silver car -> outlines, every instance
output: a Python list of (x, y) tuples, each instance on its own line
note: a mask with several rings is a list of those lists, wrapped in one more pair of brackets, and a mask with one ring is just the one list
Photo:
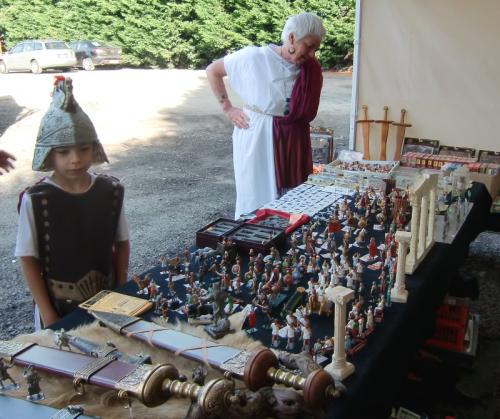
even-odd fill
[(7, 73), (10, 71), (30, 71), (35, 74), (39, 74), (46, 69), (68, 69), (76, 66), (77, 62), (75, 54), (73, 50), (69, 48), (65, 42), (56, 40), (28, 40), (17, 44), (12, 48), (2, 55), (0, 55), (0, 73)]

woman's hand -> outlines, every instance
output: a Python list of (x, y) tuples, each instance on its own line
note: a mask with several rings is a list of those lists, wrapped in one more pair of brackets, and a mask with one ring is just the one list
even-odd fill
[(248, 120), (249, 122), (249, 120), (247, 116), (243, 111), (242, 109), (231, 106), (225, 113), (226, 115), (233, 124), (235, 126), (241, 129), (245, 129), (249, 128)]
[[(4, 169), (3, 170), (3, 171), (8, 172), (12, 169), (14, 168), (14, 165), (11, 163), (17, 159), (14, 156), (3, 150), (0, 150), (0, 169)], [(0, 175), (2, 175), (3, 174), (2, 170), (0, 170)]]

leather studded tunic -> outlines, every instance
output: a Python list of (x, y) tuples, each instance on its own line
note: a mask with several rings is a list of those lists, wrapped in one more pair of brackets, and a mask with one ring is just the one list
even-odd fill
[(47, 183), (40, 183), (30, 188), (27, 192), (31, 197), (38, 239), (39, 256), (43, 269), (42, 275), (57, 313), (62, 316), (72, 311), (79, 304), (103, 289), (112, 289), (115, 285), (114, 273), (112, 267), (112, 257), (118, 222), (123, 202), (124, 191), (122, 186), (116, 179), (101, 175), (97, 177), (89, 190), (81, 194), (70, 194), (61, 189)]

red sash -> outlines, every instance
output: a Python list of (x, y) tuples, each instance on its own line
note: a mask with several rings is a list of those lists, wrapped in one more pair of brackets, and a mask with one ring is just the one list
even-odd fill
[(292, 188), (304, 182), (313, 170), (309, 123), (316, 117), (320, 99), (323, 79), (320, 64), (316, 59), (310, 59), (301, 66), (299, 74), (293, 88), (290, 100), (290, 113), (282, 117), (273, 116), (273, 136), (275, 169), (278, 192), (284, 188)]

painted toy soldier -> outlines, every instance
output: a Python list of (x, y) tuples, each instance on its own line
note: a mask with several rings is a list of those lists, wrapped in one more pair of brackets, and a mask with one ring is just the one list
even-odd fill
[(16, 383), (10, 375), (7, 370), (11, 368), (14, 365), (8, 365), (5, 363), (3, 358), (0, 358), (0, 390), (2, 390), (6, 389), (5, 384), (4, 386), (4, 381), (8, 380), (12, 383), (10, 387), (15, 388), (19, 388), (18, 384)]
[(318, 360), (319, 355), (320, 355), (323, 348), (323, 345), (320, 339), (318, 337), (315, 342), (313, 346), (314, 361), (317, 362)]
[(161, 291), (156, 297), (154, 302), (155, 306), (154, 313), (156, 314), (160, 314), (161, 310), (162, 300), (164, 299), (163, 294)]
[(256, 324), (257, 321), (256, 316), (256, 307), (252, 305), (247, 315), (247, 319), (248, 325), (247, 333), (249, 334), (253, 333), (257, 331)]
[(174, 296), (176, 293), (175, 288), (175, 284), (173, 280), (173, 274), (171, 271), (169, 274), (168, 283), (168, 287), (170, 296)]
[(306, 323), (305, 325), (301, 326), (302, 336), (303, 340), (302, 351), (309, 352), (310, 350), (310, 341), (312, 333), (312, 331), (310, 325)]
[(62, 350), (63, 346), (64, 347), (68, 348), (71, 352), (71, 348), (69, 344), (69, 337), (65, 331), (65, 330), (61, 328), (60, 330), (55, 332), (55, 342), (58, 347), (59, 350)]
[(370, 240), (369, 246), (368, 251), (369, 249), (369, 257), (371, 261), (377, 257), (377, 248), (374, 237), (373, 236)]
[(277, 348), (279, 347), (279, 335), (280, 325), (277, 319), (274, 319), (271, 325), (271, 343), (272, 347)]
[(149, 295), (150, 297), (150, 301), (155, 301), (156, 297), (158, 293), (158, 287), (153, 279), (148, 286)]
[(166, 320), (168, 321), (169, 319), (170, 310), (169, 306), (168, 301), (166, 298), (162, 298), (163, 301), (162, 302), (160, 307), (161, 317)]
[(287, 327), (287, 344), (285, 349), (288, 350), (293, 350), (294, 348), (295, 342), (294, 344), (295, 336), (295, 329), (293, 325), (289, 324), (285, 327)]
[(36, 400), (40, 400), (44, 398), (44, 395), (41, 389), (39, 384), (41, 379), (37, 372), (33, 368), (30, 364), (24, 370), (23, 375), (27, 381), (28, 394), (25, 398), (30, 401)]

